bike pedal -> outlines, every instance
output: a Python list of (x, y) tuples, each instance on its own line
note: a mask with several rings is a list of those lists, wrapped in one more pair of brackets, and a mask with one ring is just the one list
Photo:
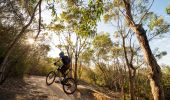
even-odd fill
[(55, 83), (60, 83), (60, 81), (56, 80)]

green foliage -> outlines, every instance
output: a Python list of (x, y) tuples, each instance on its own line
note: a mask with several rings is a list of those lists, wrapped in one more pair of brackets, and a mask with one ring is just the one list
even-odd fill
[(124, 4), (122, 0), (114, 0), (113, 2), (113, 6), (116, 7), (124, 7)]
[(110, 38), (109, 34), (101, 34), (103, 35), (98, 35), (94, 38), (93, 43), (94, 47), (103, 48), (107, 47), (105, 48), (109, 47), (108, 48), (112, 46), (113, 44)]
[(113, 59), (114, 58), (123, 57), (124, 56), (123, 52), (123, 48), (115, 46), (114, 47), (113, 46), (111, 50), (112, 54)]
[(156, 16), (152, 16), (149, 27), (151, 31), (152, 30), (155, 28), (153, 27), (157, 27), (163, 24), (164, 22), (163, 18), (162, 17), (158, 17), (155, 15)]
[(100, 34), (102, 35), (98, 35), (94, 38), (93, 42), (92, 42), (94, 47), (97, 52), (96, 51), (96, 55), (104, 55), (108, 54), (111, 49), (113, 45), (112, 41), (111, 40), (109, 35), (107, 34)]
[(167, 14), (170, 15), (170, 3), (169, 5), (166, 9)]
[(81, 61), (85, 63), (89, 64), (91, 59), (92, 59), (94, 51), (89, 48), (83, 52), (81, 56)]
[(55, 24), (54, 26), (50, 26), (49, 29), (54, 31), (58, 31), (56, 32), (61, 31), (64, 29), (64, 26), (60, 24)]
[[(65, 30), (63, 31), (67, 31), (68, 30), (80, 36), (85, 37), (90, 36), (96, 34), (96, 30), (97, 22), (100, 18), (100, 17), (103, 12), (103, 4), (102, 0), (91, 1), (90, 0), (88, 5), (84, 7), (85, 6), (77, 6), (76, 4), (84, 5), (81, 3), (79, 3), (79, 1), (72, 0), (68, 0), (65, 5), (66, 7), (66, 9), (62, 11), (61, 15), (60, 13), (60, 18), (57, 19), (59, 20), (55, 20), (59, 22), (59, 24), (63, 23), (65, 24), (61, 26), (63, 26), (62, 29), (64, 28)], [(58, 26), (59, 28), (60, 29), (56, 28), (57, 31), (61, 29), (62, 28)], [(52, 25), (50, 26), (54, 26), (56, 25)], [(53, 29), (55, 29), (54, 27)], [(62, 6), (62, 3), (61, 4)]]
[(104, 15), (104, 19), (105, 23), (110, 22), (112, 19), (113, 18), (115, 17), (115, 13), (110, 13), (112, 14), (106, 14)]
[(81, 79), (82, 79), (89, 83), (96, 84), (97, 79), (96, 78), (96, 74), (95, 73), (91, 68), (87, 67), (83, 66), (85, 67), (82, 67), (82, 75)]
[(45, 60), (42, 61), (38, 63), (36, 64), (38, 65), (33, 66), (32, 65), (30, 69), (29, 67), (29, 71), (28, 69), (27, 74), (36, 75), (46, 76), (49, 72), (55, 69), (54, 64), (53, 66), (53, 62), (49, 62)]
[(163, 75), (162, 74), (164, 85), (164, 87), (165, 99), (168, 100), (170, 99), (170, 66), (168, 65), (162, 65), (162, 69)]

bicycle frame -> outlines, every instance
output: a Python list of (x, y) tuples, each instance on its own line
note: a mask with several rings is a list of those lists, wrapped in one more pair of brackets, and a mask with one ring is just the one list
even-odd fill
[[(60, 69), (62, 67), (56, 64), (55, 66), (59, 66), (58, 67), (55, 71), (56, 76), (57, 76), (57, 72), (61, 73), (61, 75), (65, 78), (61, 72)], [(66, 77), (72, 69), (69, 68), (66, 72), (65, 75)], [(61, 77), (60, 75), (59, 77)]]

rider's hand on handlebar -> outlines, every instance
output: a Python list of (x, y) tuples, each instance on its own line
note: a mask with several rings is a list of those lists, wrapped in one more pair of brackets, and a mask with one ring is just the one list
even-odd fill
[(57, 62), (55, 62), (54, 65), (57, 65)]
[(59, 60), (55, 62), (54, 65), (57, 65), (57, 62), (61, 61)]

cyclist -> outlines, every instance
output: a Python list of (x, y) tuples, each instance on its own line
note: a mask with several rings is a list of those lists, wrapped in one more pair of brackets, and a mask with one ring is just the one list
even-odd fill
[(65, 74), (68, 69), (69, 69), (71, 60), (70, 59), (68, 56), (65, 56), (63, 51), (62, 50), (59, 54), (59, 55), (61, 59), (63, 64), (61, 68), (60, 69), (60, 70), (64, 77), (67, 76)]

